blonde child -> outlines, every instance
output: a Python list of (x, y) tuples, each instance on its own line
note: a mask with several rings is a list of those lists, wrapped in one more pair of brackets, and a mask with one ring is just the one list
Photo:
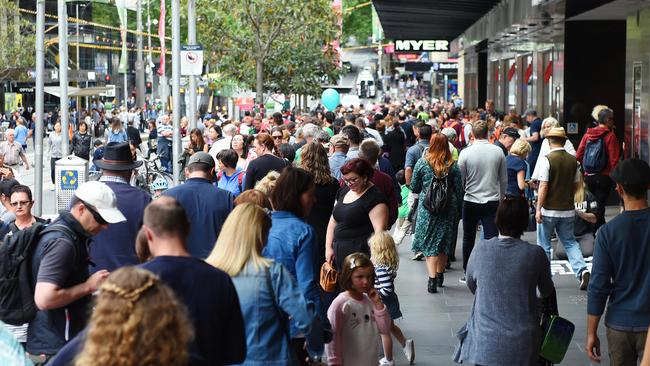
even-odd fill
[(390, 315), (391, 319), (390, 333), (381, 335), (384, 352), (384, 357), (380, 361), (380, 366), (390, 366), (394, 365), (393, 356), (393, 346), (392, 335), (396, 338), (400, 344), (409, 363), (413, 364), (415, 358), (414, 343), (412, 339), (406, 339), (401, 330), (392, 320), (402, 317), (398, 298), (394, 286), (394, 280), (396, 276), (399, 263), (399, 257), (396, 248), (395, 242), (391, 236), (387, 231), (374, 233), (369, 240), (369, 246), (371, 250), (371, 260), (374, 265), (375, 271), (375, 287), (379, 293), (382, 301), (386, 306)]
[(332, 326), (333, 339), (326, 347), (329, 365), (364, 366), (377, 366), (379, 362), (379, 351), (377, 341), (378, 334), (389, 334), (391, 321), (386, 307), (381, 301), (380, 295), (374, 287), (374, 267), (368, 256), (362, 253), (353, 253), (346, 257), (342, 266), (342, 270), (339, 274), (339, 283), (344, 292), (338, 295), (328, 309), (328, 318)]

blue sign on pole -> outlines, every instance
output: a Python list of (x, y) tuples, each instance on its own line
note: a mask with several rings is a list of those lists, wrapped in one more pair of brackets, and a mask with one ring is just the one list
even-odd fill
[(61, 174), (60, 184), (62, 190), (76, 190), (79, 184), (78, 181), (78, 171), (74, 170), (61, 170), (60, 174)]

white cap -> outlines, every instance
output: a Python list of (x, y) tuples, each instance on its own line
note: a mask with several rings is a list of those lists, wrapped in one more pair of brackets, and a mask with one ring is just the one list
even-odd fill
[(121, 213), (117, 207), (116, 195), (109, 186), (104, 183), (97, 181), (89, 181), (79, 186), (75, 192), (76, 197), (94, 208), (105, 221), (109, 223), (116, 223), (126, 221), (126, 217)]

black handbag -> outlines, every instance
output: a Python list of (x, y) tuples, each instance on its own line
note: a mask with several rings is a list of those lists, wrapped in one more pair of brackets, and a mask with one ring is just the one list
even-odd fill
[(534, 202), (535, 201), (529, 200), (529, 209), (528, 226), (526, 230), (528, 232), (532, 232), (536, 231), (537, 227), (536, 214), (536, 208)]
[[(537, 230), (536, 214), (536, 210), (533, 190), (530, 186), (525, 189), (525, 195), (528, 202), (529, 208), (528, 226), (526, 230), (528, 232), (532, 232)], [(527, 167), (526, 178), (530, 182), (530, 174), (531, 176), (530, 168), (527, 162), (525, 161)]]

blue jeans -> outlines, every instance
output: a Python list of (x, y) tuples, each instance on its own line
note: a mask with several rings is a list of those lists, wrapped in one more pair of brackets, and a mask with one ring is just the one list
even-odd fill
[(537, 242), (545, 251), (550, 262), (551, 258), (551, 236), (554, 230), (556, 231), (558, 238), (564, 246), (572, 269), (579, 280), (583, 271), (587, 269), (580, 247), (575, 238), (574, 231), (574, 226), (575, 216), (563, 218), (542, 216), (542, 224), (537, 224)]

